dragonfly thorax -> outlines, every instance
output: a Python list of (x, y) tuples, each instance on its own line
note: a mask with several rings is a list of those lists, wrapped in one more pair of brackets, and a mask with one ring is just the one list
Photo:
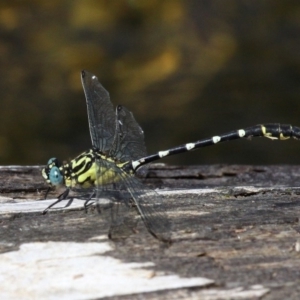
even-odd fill
[(82, 153), (67, 163), (61, 164), (57, 158), (51, 158), (48, 162), (47, 166), (42, 170), (42, 175), (51, 186), (55, 186), (64, 185), (70, 188), (74, 187), (89, 188), (98, 185), (109, 184), (109, 183), (118, 181), (117, 176), (118, 172), (112, 169), (112, 167), (121, 169), (127, 173), (132, 171), (128, 167), (131, 162), (122, 163), (106, 155), (95, 149), (91, 149)]

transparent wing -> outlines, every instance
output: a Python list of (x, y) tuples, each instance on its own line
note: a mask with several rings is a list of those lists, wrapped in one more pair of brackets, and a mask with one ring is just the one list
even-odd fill
[(137, 178), (128, 174), (124, 173), (123, 174), (124, 181), (135, 203), (143, 221), (148, 231), (158, 239), (165, 242), (171, 242), (171, 223), (167, 216), (166, 211), (166, 207), (163, 203), (162, 197), (153, 190), (148, 188)]
[(106, 219), (110, 223), (108, 237), (114, 240), (119, 239), (123, 239), (128, 237), (136, 231), (137, 225), (139, 220), (137, 214), (136, 210), (125, 205), (121, 202), (113, 202), (111, 207), (109, 211), (110, 213)]
[(109, 93), (105, 89), (99, 82), (96, 76), (84, 70), (83, 70), (81, 74), (81, 78), (86, 100), (88, 114), (90, 133), (92, 141), (92, 145), (101, 151), (107, 153), (111, 147), (114, 139), (115, 132), (116, 116), (114, 112), (113, 106), (110, 100)]
[(96, 201), (98, 210), (102, 217), (110, 224), (109, 233), (109, 237), (113, 239), (118, 238), (123, 238), (127, 237), (134, 232), (138, 221), (136, 217), (138, 213), (132, 214), (132, 205), (131, 196), (122, 182), (122, 178), (120, 175), (121, 169), (117, 167), (114, 163), (106, 160), (98, 159), (97, 162), (97, 177), (98, 179), (95, 190)]
[(166, 208), (160, 196), (154, 191), (148, 188), (137, 178), (130, 174), (128, 174), (113, 163), (105, 160), (98, 160), (98, 171), (99, 184), (96, 188), (96, 197), (101, 210), (101, 199), (106, 198), (110, 203), (110, 207), (112, 210), (112, 225), (111, 229), (122, 224), (128, 224), (128, 221), (125, 222), (132, 207), (135, 205), (146, 227), (150, 233), (160, 240), (167, 242), (170, 242), (171, 230), (171, 224), (166, 214)]
[(113, 144), (111, 149), (109, 155), (116, 158), (122, 162), (138, 159), (147, 155), (146, 152), (146, 148), (144, 140), (144, 133), (131, 112), (123, 106), (119, 105), (116, 110), (116, 132)]

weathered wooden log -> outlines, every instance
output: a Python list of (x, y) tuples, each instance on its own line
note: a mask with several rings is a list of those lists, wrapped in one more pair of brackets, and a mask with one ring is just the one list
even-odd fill
[(92, 209), (85, 213), (82, 200), (75, 200), (68, 208), (51, 210), (46, 216), (41, 213), (58, 194), (53, 191), (49, 196), (50, 200), (42, 200), (47, 187), (40, 174), (41, 166), (14, 166), (0, 167), (0, 264), (1, 268), (0, 292), (1, 298), (47, 298), (85, 299), (106, 297), (136, 299), (143, 293), (144, 298), (158, 298), (239, 299), (264, 297), (264, 299), (299, 299), (300, 290), (299, 284), (300, 272), (300, 227), (299, 220), (300, 198), (300, 166), (256, 166), (222, 165), (180, 167), (157, 164), (139, 173), (142, 180), (163, 196), (168, 215), (173, 224), (171, 245), (165, 245), (152, 237), (140, 221), (136, 233), (123, 240), (111, 241), (107, 238), (108, 221)]

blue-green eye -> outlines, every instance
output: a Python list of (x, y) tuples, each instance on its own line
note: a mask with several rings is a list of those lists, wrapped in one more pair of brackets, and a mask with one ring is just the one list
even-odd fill
[(49, 179), (52, 185), (59, 185), (63, 183), (63, 177), (58, 167), (54, 166), (50, 169), (49, 175)]
[(50, 158), (47, 163), (47, 165), (49, 165), (53, 163), (56, 159), (57, 158), (52, 157), (54, 158)]

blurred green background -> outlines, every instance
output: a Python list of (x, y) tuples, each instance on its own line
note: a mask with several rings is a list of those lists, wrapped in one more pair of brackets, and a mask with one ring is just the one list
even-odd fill
[[(50, 157), (56, 156), (62, 159), (72, 158), (91, 146), (84, 97), (80, 80), (80, 70), (86, 69), (96, 74), (101, 82), (109, 91), (114, 104), (122, 104), (132, 111), (145, 132), (147, 145), (149, 153), (232, 130), (265, 122), (279, 122), (300, 125), (300, 1), (266, 1), (217, 0), (211, 1), (189, 0), (115, 0), (65, 0), (11, 1), (1, 0), (0, 8), (0, 164), (45, 164)], [(287, 163), (300, 164), (300, 141), (273, 142), (266, 139), (254, 139), (226, 143), (166, 159), (163, 162), (182, 164), (237, 163), (254, 164)]]

